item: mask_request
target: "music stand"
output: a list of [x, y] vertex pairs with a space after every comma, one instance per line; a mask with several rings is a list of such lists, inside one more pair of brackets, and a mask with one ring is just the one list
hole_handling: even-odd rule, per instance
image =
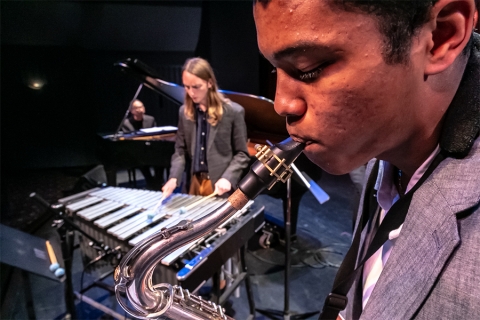
[[33, 306], [33, 298], [28, 273], [33, 273], [57, 282], [64, 282], [65, 276], [58, 278], [49, 269], [51, 264], [46, 245], [46, 240], [12, 228], [0, 224], [0, 262], [20, 269], [22, 273], [23, 286], [25, 294], [27, 313], [30, 318], [35, 318], [35, 312]]
[[66, 277], [57, 278], [49, 269], [51, 263], [47, 251], [46, 244], [46, 240], [4, 225], [0, 224], [0, 249], [1, 253], [0, 258], [0, 262], [43, 277], [59, 282], [63, 282]]
[[[110, 248], [89, 235], [71, 220], [67, 216], [63, 211], [64, 207], [62, 204], [52, 205], [36, 193], [31, 193], [29, 197], [34, 199], [51, 212], [55, 214], [54, 224], [52, 226], [56, 228], [61, 240], [61, 244], [65, 273], [65, 298], [67, 313], [71, 319], [77, 319], [75, 303], [75, 297], [72, 280], [72, 269], [74, 245], [74, 231], [77, 231], [90, 240], [96, 248], [100, 251], [100, 255], [95, 260], [95, 262], [112, 254], [117, 255], [119, 254], [117, 250]], [[89, 302], [82, 299], [85, 302]]]
[[283, 311], [267, 309], [267, 310], [260, 309], [256, 309], [256, 311], [267, 317], [271, 319], [282, 319], [287, 320], [306, 319], [320, 312], [320, 310], [306, 313], [302, 314], [298, 314], [290, 311], [289, 306], [290, 277], [291, 265], [291, 177], [287, 181], [287, 207], [285, 219], [285, 256], [284, 295], [284, 307]]

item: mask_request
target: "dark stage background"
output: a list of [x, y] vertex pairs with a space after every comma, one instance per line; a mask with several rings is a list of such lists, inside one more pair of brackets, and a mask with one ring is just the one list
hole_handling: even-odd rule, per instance
[[[251, 1], [211, 1], [65, 2], [1, 1], [1, 135], [2, 185], [14, 169], [91, 166], [99, 163], [95, 153], [95, 140], [97, 133], [115, 132], [139, 84], [132, 76], [122, 73], [113, 63], [126, 58], [137, 58], [154, 68], [164, 80], [180, 83], [179, 69], [187, 57], [200, 56], [209, 60], [214, 68], [221, 88], [259, 95], [270, 95], [267, 90], [259, 85], [266, 64], [258, 53]], [[156, 117], [158, 125], [177, 125], [178, 107], [145, 87], [139, 97], [144, 103], [148, 113]], [[34, 81], [45, 81], [42, 90], [35, 90], [28, 87]]]

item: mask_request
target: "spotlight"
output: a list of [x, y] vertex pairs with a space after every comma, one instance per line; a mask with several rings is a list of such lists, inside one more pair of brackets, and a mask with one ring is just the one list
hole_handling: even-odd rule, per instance
[[30, 79], [28, 82], [28, 87], [34, 90], [41, 90], [44, 86], [47, 83], [43, 80], [37, 79]]

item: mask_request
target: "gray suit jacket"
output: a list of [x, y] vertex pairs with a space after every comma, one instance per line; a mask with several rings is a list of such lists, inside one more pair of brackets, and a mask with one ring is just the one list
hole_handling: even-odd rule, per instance
[[[226, 178], [232, 185], [234, 189], [244, 170], [248, 165], [250, 160], [247, 147], [247, 132], [244, 117], [244, 110], [242, 106], [233, 102], [223, 104], [223, 115], [221, 121], [215, 126], [210, 127], [207, 145], [207, 160], [210, 178], [214, 184], [221, 178]], [[177, 178], [177, 184], [181, 183], [182, 177], [187, 161], [191, 162], [195, 151], [196, 137], [196, 122], [185, 119], [184, 110], [185, 106], [182, 106], [179, 111], [179, 118], [178, 129], [176, 138], [175, 151], [171, 159], [170, 178]]]
[[[156, 122], [153, 116], [145, 115], [144, 114], [142, 124], [142, 128], [149, 128], [154, 127], [156, 126]], [[126, 118], [122, 126], [122, 131], [125, 132], [131, 132], [135, 131], [135, 129], [131, 123], [130, 120], [130, 118]]]
[[[442, 161], [427, 180], [415, 193], [399, 237], [362, 314], [360, 319], [480, 319], [480, 140], [478, 136], [480, 129], [480, 40], [476, 34], [471, 55], [461, 84], [447, 113], [439, 147], [450, 156]], [[345, 314], [347, 319], [353, 319], [352, 312], [353, 304], [361, 302], [354, 299], [354, 291], [360, 287], [355, 283], [349, 293], [349, 302]], [[366, 170], [369, 176], [373, 161]]]

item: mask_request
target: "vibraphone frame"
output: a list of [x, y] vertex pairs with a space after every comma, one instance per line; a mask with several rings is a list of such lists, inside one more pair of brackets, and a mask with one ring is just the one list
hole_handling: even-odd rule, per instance
[[[257, 231], [261, 229], [264, 223], [264, 207], [253, 209], [236, 219], [236, 223], [230, 226], [226, 233], [212, 242], [209, 246], [215, 248], [202, 257], [184, 277], [177, 277], [177, 272], [182, 269], [185, 265], [178, 261], [169, 266], [159, 265], [155, 271], [153, 281], [156, 283], [169, 283], [175, 285], [180, 285], [184, 288], [194, 292], [200, 288], [210, 276], [215, 278], [216, 273], [220, 270], [223, 264], [240, 250], [241, 258], [241, 269], [245, 269], [244, 258], [245, 246], [250, 237], [254, 235]], [[67, 210], [68, 214], [73, 216], [76, 224], [85, 232], [85, 231], [92, 237], [101, 241], [106, 245], [112, 248], [118, 247], [119, 241], [121, 244], [121, 250], [126, 251], [133, 247], [126, 240], [122, 241], [108, 233], [103, 229], [98, 226], [92, 221], [88, 221]], [[242, 272], [233, 283], [221, 297], [216, 296], [217, 303], [222, 303], [243, 280], [247, 280], [247, 294], [251, 294], [249, 287], [248, 278], [246, 272]], [[75, 201], [85, 197], [101, 188], [96, 188], [65, 198], [59, 200], [58, 202], [66, 206]], [[92, 259], [98, 255], [97, 250], [86, 244], [81, 242], [81, 250], [86, 257]], [[253, 303], [253, 299], [249, 296], [249, 300]]]

